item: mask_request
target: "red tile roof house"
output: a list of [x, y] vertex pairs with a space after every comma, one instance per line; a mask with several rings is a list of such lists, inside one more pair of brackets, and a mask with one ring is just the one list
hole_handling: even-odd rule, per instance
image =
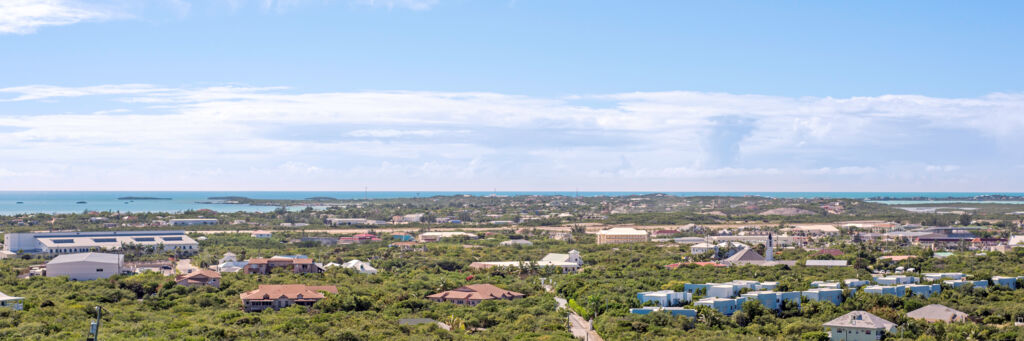
[[249, 262], [244, 268], [246, 273], [265, 274], [269, 274], [273, 268], [282, 267], [290, 269], [294, 273], [322, 273], [324, 269], [313, 263], [313, 259], [305, 258], [295, 258], [273, 257], [268, 259], [264, 258], [254, 258], [247, 261]]
[[426, 298], [436, 302], [448, 302], [456, 304], [475, 306], [484, 300], [501, 299], [511, 300], [526, 297], [521, 293], [505, 290], [490, 284], [472, 284], [458, 288], [430, 295]]
[[189, 286], [211, 286], [217, 288], [219, 288], [221, 276], [219, 272], [205, 269], [200, 269], [200, 270], [192, 272], [188, 274], [176, 276], [175, 281], [178, 285]]
[[337, 294], [338, 290], [335, 286], [310, 286], [299, 284], [288, 284], [286, 285], [259, 285], [258, 289], [240, 294], [243, 304], [245, 312], [257, 312], [270, 308], [276, 310], [293, 305], [311, 306], [321, 299], [325, 298], [324, 292]]

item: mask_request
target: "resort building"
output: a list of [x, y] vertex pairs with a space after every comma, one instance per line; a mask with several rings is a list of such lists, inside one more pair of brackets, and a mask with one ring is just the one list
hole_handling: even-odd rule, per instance
[[501, 299], [511, 300], [526, 297], [521, 293], [505, 290], [490, 284], [472, 284], [455, 289], [434, 294], [427, 296], [427, 299], [437, 302], [449, 302], [454, 304], [475, 306], [484, 300]]
[[174, 251], [187, 254], [197, 253], [199, 249], [198, 242], [189, 237], [184, 231], [111, 231], [107, 232], [49, 232], [27, 233], [4, 233], [4, 251], [9, 251], [13, 253], [37, 253], [57, 255], [107, 250], [119, 250], [124, 245], [132, 245], [154, 247], [162, 247], [162, 251]]
[[221, 276], [219, 272], [205, 269], [201, 269], [184, 275], [179, 275], [175, 277], [175, 284], [189, 287], [208, 286], [219, 288]]
[[58, 256], [47, 263], [46, 268], [46, 276], [51, 277], [68, 276], [69, 280], [78, 281], [91, 280], [109, 277], [122, 272], [124, 255], [119, 254], [93, 253], [82, 253], [63, 255]]
[[645, 231], [624, 227], [618, 227], [597, 232], [597, 244], [633, 243], [648, 241], [648, 233]]
[[420, 242], [436, 242], [442, 239], [448, 238], [459, 237], [463, 237], [471, 239], [477, 239], [478, 235], [465, 232], [457, 231], [451, 231], [449, 232], [424, 232], [418, 236]]
[[894, 331], [896, 327], [895, 324], [865, 311], [853, 311], [823, 324], [832, 341], [868, 341], [881, 340], [887, 332]]
[[259, 285], [258, 289], [240, 294], [243, 304], [245, 312], [258, 312], [269, 308], [276, 310], [293, 305], [311, 306], [326, 296], [322, 293], [332, 293], [337, 294], [337, 287], [333, 286], [310, 286], [299, 284], [288, 284], [286, 285]]
[[629, 313], [633, 314], [646, 315], [654, 312], [663, 311], [670, 313], [673, 316], [684, 316], [692, 319], [697, 317], [697, 311], [693, 309], [678, 307], [662, 307], [653, 307], [631, 308]]
[[324, 269], [314, 263], [312, 259], [307, 258], [293, 257], [276, 256], [271, 258], [257, 258], [249, 259], [247, 264], [244, 268], [246, 273], [263, 274], [270, 274], [274, 268], [282, 268], [294, 273], [322, 273]]
[[660, 306], [663, 307], [679, 306], [689, 302], [692, 300], [692, 294], [685, 292], [677, 292], [670, 290], [662, 290], [658, 291], [642, 292], [637, 294], [638, 300], [643, 304], [651, 302], [656, 303]]
[[829, 302], [837, 306], [841, 304], [843, 299], [842, 296], [842, 289], [814, 288], [816, 289], [811, 289], [801, 292], [801, 296], [806, 298], [810, 301], [822, 301]]
[[250, 236], [254, 238], [258, 238], [262, 239], [271, 238], [272, 236], [272, 232], [263, 230], [257, 230], [250, 233]]
[[764, 307], [774, 311], [778, 311], [782, 309], [783, 302], [788, 301], [795, 304], [798, 309], [800, 307], [801, 299], [801, 292], [785, 292], [763, 291], [753, 291], [742, 294], [741, 297], [751, 300], [759, 301]]
[[339, 226], [362, 225], [379, 225], [386, 223], [383, 221], [375, 220], [363, 218], [328, 218], [327, 223], [332, 226]]
[[927, 281], [955, 280], [960, 280], [966, 278], [966, 275], [962, 273], [924, 273], [924, 279]]
[[694, 305], [706, 306], [716, 310], [723, 314], [728, 316], [741, 309], [742, 305], [747, 299], [743, 297], [732, 299], [712, 297], [708, 297], [694, 302]]
[[219, 223], [217, 219], [205, 218], [194, 218], [192, 219], [173, 219], [169, 220], [168, 224], [172, 226], [185, 226], [208, 225], [216, 225]]
[[503, 241], [498, 244], [501, 246], [531, 246], [534, 244], [528, 240], [522, 239], [513, 239], [509, 240]]

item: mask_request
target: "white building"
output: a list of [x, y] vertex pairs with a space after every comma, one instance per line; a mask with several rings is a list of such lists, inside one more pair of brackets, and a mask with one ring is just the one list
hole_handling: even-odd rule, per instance
[[263, 230], [257, 230], [252, 232], [251, 232], [250, 236], [254, 238], [259, 238], [263, 239], [267, 238], [271, 238], [272, 234], [272, 232]]
[[184, 231], [111, 231], [107, 232], [51, 232], [29, 233], [8, 233], [4, 235], [4, 250], [12, 252], [35, 253], [40, 253], [57, 255], [106, 250], [119, 250], [124, 245], [137, 245], [155, 247], [162, 246], [164, 251], [174, 251], [186, 253], [197, 253], [199, 249], [198, 242], [186, 235]]
[[377, 274], [379, 271], [369, 264], [371, 263], [361, 261], [354, 259], [341, 265], [341, 267], [352, 269], [360, 273], [365, 274]]
[[171, 219], [169, 222], [170, 225], [175, 226], [183, 226], [206, 225], [218, 225], [218, 219], [206, 218], [189, 218], [187, 219]]
[[713, 252], [717, 250], [717, 245], [712, 244], [703, 242], [690, 246], [690, 253], [694, 255], [699, 255], [704, 254], [708, 252]]
[[18, 297], [9, 296], [4, 293], [0, 292], [0, 308], [9, 308], [15, 310], [23, 310], [23, 302], [24, 298]]
[[626, 227], [617, 227], [597, 232], [597, 244], [629, 243], [642, 242], [648, 241], [648, 235], [647, 231], [644, 231]]
[[887, 332], [895, 330], [896, 325], [877, 316], [864, 311], [853, 311], [823, 324], [832, 341], [869, 341], [880, 340]]
[[515, 245], [524, 246], [529, 246], [534, 245], [534, 242], [532, 242], [525, 240], [510, 240], [500, 243], [498, 243], [498, 245], [505, 246], [517, 246]]
[[330, 218], [326, 220], [329, 224], [333, 226], [358, 225], [380, 225], [386, 223], [379, 220], [375, 220], [363, 218]]
[[478, 239], [477, 235], [465, 232], [459, 231], [449, 231], [447, 232], [424, 232], [418, 236], [420, 242], [435, 242], [445, 238], [458, 237], [464, 237], [472, 239]]
[[117, 254], [97, 253], [90, 252], [86, 253], [82, 253], [63, 255], [58, 256], [47, 263], [46, 274], [47, 277], [67, 276], [72, 280], [79, 281], [106, 278], [120, 273], [123, 266], [123, 255]]

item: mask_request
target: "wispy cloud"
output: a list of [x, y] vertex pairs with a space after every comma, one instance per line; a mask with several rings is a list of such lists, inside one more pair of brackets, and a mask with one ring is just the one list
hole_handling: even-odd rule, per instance
[[5, 0], [0, 2], [0, 34], [27, 34], [36, 32], [40, 27], [69, 25], [86, 21], [102, 21], [122, 15], [110, 9], [97, 6], [88, 6], [80, 2], [67, 0]]
[[[1024, 139], [1014, 132], [1024, 128], [1024, 94], [996, 94], [974, 98], [938, 98], [919, 96], [891, 96], [844, 98], [800, 98], [691, 92], [638, 93], [545, 98], [481, 92], [303, 92], [281, 87], [220, 86], [199, 88], [130, 84], [71, 87], [37, 85], [0, 88], [0, 110], [13, 105], [26, 114], [0, 116], [0, 156], [6, 163], [1, 177], [19, 177], [18, 187], [79, 188], [72, 179], [86, 177], [115, 188], [342, 188], [367, 184], [394, 188], [519, 186], [536, 188], [589, 186], [601, 189], [700, 190], [991, 190], [1021, 189], [1024, 183], [1003, 173], [1018, 171], [1012, 167], [997, 167], [1006, 161], [1024, 158], [1018, 147]], [[613, 104], [593, 107], [577, 103], [579, 98], [600, 98]], [[79, 103], [88, 103], [88, 109], [76, 110]]]

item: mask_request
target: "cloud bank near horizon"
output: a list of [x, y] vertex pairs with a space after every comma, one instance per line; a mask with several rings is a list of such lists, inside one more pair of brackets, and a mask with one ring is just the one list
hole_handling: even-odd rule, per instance
[[93, 189], [357, 190], [366, 186], [380, 190], [524, 190], [549, 189], [556, 190], [755, 191], [1010, 191], [1024, 188], [1018, 173], [1024, 170], [1021, 130], [1024, 126], [1024, 94], [997, 93], [975, 98], [940, 98], [910, 95], [844, 98], [771, 96], [679, 91], [581, 95], [549, 98], [482, 92], [373, 91], [357, 92], [305, 92], [290, 88], [231, 85], [203, 87], [171, 87], [147, 84], [115, 84], [79, 87], [36, 85], [0, 88], [0, 183], [7, 190]]

